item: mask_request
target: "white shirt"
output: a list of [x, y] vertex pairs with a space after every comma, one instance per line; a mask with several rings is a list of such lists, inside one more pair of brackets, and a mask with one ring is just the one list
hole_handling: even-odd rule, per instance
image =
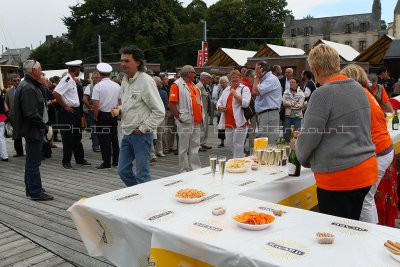
[[289, 90], [290, 88], [290, 80], [286, 78], [285, 89], [285, 90]]
[[[242, 97], [242, 105], [239, 105], [239, 103], [234, 97], [232, 100], [232, 105], [234, 118], [237, 128], [244, 126], [247, 121], [244, 116], [244, 112], [242, 107], [248, 107], [250, 103], [251, 98], [251, 94], [250, 90], [246, 85], [240, 84], [236, 89], [237, 94]], [[216, 105], [218, 110], [219, 106], [226, 107], [228, 98], [231, 90], [231, 85], [230, 87], [225, 88], [220, 97]], [[221, 116], [220, 121], [218, 125], [218, 129], [225, 129], [225, 112], [221, 112]]]
[[92, 96], [92, 100], [98, 100], [99, 102], [99, 110], [103, 112], [111, 112], [113, 107], [117, 106], [118, 104], [118, 100], [121, 99], [121, 87], [116, 83], [112, 81], [108, 78], [103, 78], [99, 83], [94, 86]]
[[54, 90], [55, 92], [59, 93], [62, 97], [65, 104], [72, 107], [79, 107], [80, 104], [79, 97], [77, 89], [77, 86], [74, 79], [73, 79], [69, 73], [66, 76], [61, 79], [59, 83]]

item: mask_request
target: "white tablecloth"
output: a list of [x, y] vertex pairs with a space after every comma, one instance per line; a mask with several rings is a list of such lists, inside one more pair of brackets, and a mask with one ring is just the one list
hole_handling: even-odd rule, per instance
[[[334, 266], [391, 266], [397, 264], [386, 252], [383, 243], [387, 239], [400, 241], [400, 230], [352, 221], [299, 209], [281, 206], [277, 207], [287, 212], [266, 230], [254, 232], [238, 228], [230, 216], [242, 210], [269, 210], [276, 207], [277, 203], [295, 207], [310, 208], [316, 204], [315, 183], [312, 173], [304, 168], [300, 177], [287, 177], [285, 171], [270, 176], [271, 169], [262, 169], [256, 172], [252, 171], [242, 174], [226, 174], [222, 185], [218, 178], [214, 181], [209, 172], [209, 167], [203, 169], [157, 180], [79, 201], [69, 208], [70, 214], [90, 255], [106, 257], [118, 266], [147, 266], [148, 258], [151, 250], [150, 263], [157, 263], [152, 266], [172, 266], [171, 261], [163, 262], [163, 259], [175, 260], [182, 266], [273, 266], [277, 265], [292, 266], [314, 266], [339, 264]], [[175, 192], [182, 188], [197, 188], [207, 192], [206, 200], [197, 204], [183, 204], [176, 201]], [[315, 240], [316, 231], [328, 231], [337, 235], [334, 245], [318, 245]], [[227, 208], [227, 214], [219, 217], [211, 215], [211, 209], [221, 205]], [[392, 132], [393, 142], [400, 144], [400, 134]], [[352, 228], [356, 226], [369, 231], [348, 231], [346, 225]], [[285, 247], [292, 249], [290, 253], [283, 251]], [[297, 257], [293, 252], [303, 254]]]

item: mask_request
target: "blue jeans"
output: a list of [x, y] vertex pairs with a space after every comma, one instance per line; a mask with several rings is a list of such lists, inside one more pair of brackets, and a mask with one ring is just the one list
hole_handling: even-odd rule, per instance
[[99, 143], [98, 135], [95, 132], [95, 127], [94, 114], [91, 112], [87, 113], [84, 113], [86, 120], [89, 121], [91, 129], [91, 134], [92, 146], [92, 150], [98, 149], [100, 144]]
[[43, 142], [43, 137], [39, 140], [29, 138], [25, 138], [26, 142], [26, 148], [25, 146], [26, 154], [25, 173], [24, 177], [26, 193], [29, 196], [33, 196], [35, 197], [40, 195], [43, 191], [40, 172], [39, 167], [41, 165]]
[[[127, 186], [131, 186], [150, 181], [150, 156], [151, 146], [153, 138], [153, 133], [146, 133], [141, 135], [133, 134], [123, 136], [120, 150], [118, 166], [119, 166], [119, 174], [122, 180]], [[134, 174], [133, 169], [133, 161], [136, 160], [136, 175]]]
[[291, 133], [290, 130], [290, 126], [293, 125], [295, 126], [295, 130], [300, 129], [301, 127], [301, 119], [297, 117], [291, 117], [285, 116], [284, 125], [284, 137], [285, 141], [289, 143], [290, 141], [290, 137]]

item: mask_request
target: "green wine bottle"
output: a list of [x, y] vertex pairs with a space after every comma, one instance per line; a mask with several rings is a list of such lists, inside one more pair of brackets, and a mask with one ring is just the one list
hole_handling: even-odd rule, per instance
[[300, 176], [301, 165], [297, 158], [295, 149], [293, 148], [290, 153], [287, 165], [288, 171], [288, 175], [291, 176]]
[[399, 120], [397, 112], [397, 110], [395, 110], [395, 112], [394, 116], [392, 120], [392, 130], [399, 130]]

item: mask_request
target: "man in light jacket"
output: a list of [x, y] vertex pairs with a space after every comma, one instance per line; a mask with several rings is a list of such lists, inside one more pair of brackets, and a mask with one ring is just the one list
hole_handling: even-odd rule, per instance
[[[121, 114], [121, 123], [123, 135], [121, 145], [118, 165], [119, 167], [119, 174], [122, 180], [127, 186], [131, 186], [150, 181], [150, 158], [151, 146], [153, 138], [153, 132], [163, 120], [165, 116], [165, 109], [154, 81], [152, 77], [145, 73], [144, 58], [144, 54], [140, 49], [135, 46], [121, 48], [121, 65], [125, 75], [123, 78], [121, 86], [122, 94], [122, 105], [118, 110], [114, 109], [112, 114], [115, 116]], [[134, 174], [132, 169], [134, 160], [136, 160], [136, 174]]]
[[190, 171], [196, 169], [201, 168], [201, 165], [198, 153], [200, 146], [200, 125], [202, 121], [202, 98], [200, 90], [192, 82], [196, 74], [194, 69], [191, 65], [187, 65], [181, 68], [181, 78], [180, 78], [174, 82], [170, 89], [169, 108], [176, 120], [179, 139], [179, 144], [178, 148], [179, 152], [179, 162], [180, 172]]

